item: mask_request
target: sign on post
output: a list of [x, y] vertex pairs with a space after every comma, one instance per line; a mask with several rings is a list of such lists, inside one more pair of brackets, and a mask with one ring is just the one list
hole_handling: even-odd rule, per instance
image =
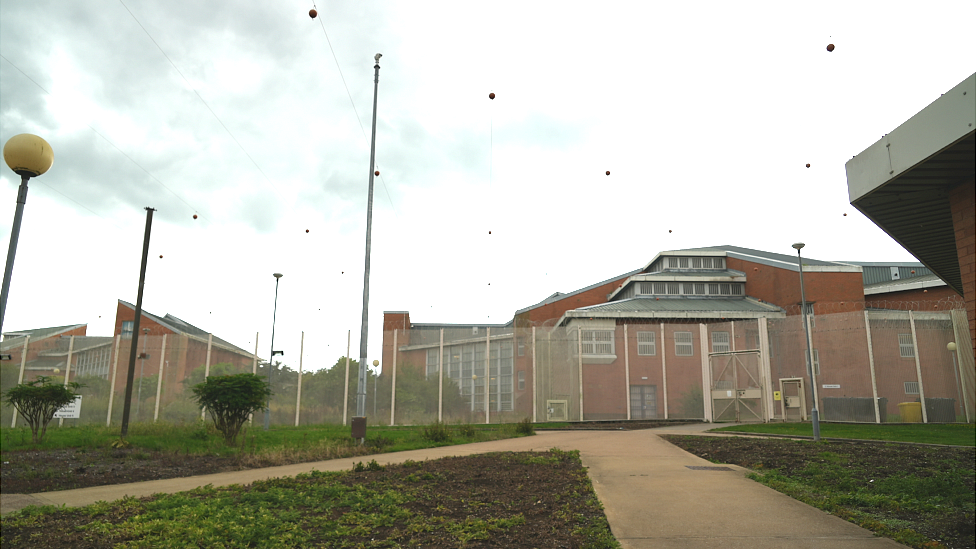
[[64, 406], [56, 411], [53, 418], [58, 419], [76, 419], [80, 418], [80, 414], [82, 398], [82, 395], [76, 396], [74, 401]]

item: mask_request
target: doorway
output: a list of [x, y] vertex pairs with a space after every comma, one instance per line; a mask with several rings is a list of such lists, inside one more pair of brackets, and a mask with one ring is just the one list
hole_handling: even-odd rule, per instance
[[630, 399], [631, 419], [655, 419], [658, 417], [656, 400], [656, 385], [630, 385]]

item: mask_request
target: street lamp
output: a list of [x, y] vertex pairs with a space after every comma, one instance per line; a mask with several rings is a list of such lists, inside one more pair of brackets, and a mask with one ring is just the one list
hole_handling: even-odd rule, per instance
[[802, 259], [800, 251], [805, 245], [803, 242], [795, 243], [791, 246], [797, 250], [800, 279], [801, 299], [802, 308], [801, 315], [804, 327], [807, 346], [807, 367], [811, 382], [811, 396], [812, 400], [811, 415], [814, 441], [820, 441], [820, 436], [819, 413], [817, 407], [817, 401], [816, 380], [814, 367], [812, 343], [807, 316], [807, 308], [805, 298], [803, 279]]
[[54, 159], [52, 147], [43, 139], [33, 134], [19, 134], [9, 139], [3, 149], [3, 156], [8, 167], [21, 177], [16, 204], [15, 215], [11, 232], [8, 251], [0, 295], [0, 334], [2, 330], [10, 283], [28, 189], [28, 180], [32, 177], [37, 177], [47, 172], [52, 165]]
[[[283, 351], [276, 351], [273, 349], [274, 345], [274, 334], [276, 318], [276, 309], [278, 290], [278, 284], [283, 274], [279, 273], [274, 273], [273, 275], [276, 280], [276, 285], [274, 306], [271, 342], [271, 359], [269, 362], [268, 383], [270, 388], [272, 383], [273, 363], [275, 355], [283, 355]], [[270, 424], [270, 394], [267, 398], [264, 421], [264, 429], [265, 431], [269, 430]]]
[[374, 93], [372, 131], [370, 159], [367, 213], [367, 223], [364, 280], [363, 300], [360, 347], [359, 380], [357, 395], [357, 417], [364, 417], [366, 412], [366, 366], [368, 326], [368, 312], [371, 236], [371, 228], [374, 175], [378, 175], [378, 171], [374, 171], [375, 165], [375, 146], [378, 81], [380, 65], [379, 60], [383, 54], [377, 53], [374, 57]]

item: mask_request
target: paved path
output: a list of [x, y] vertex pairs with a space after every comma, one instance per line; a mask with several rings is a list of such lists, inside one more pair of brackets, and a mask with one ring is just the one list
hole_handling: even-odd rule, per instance
[[216, 486], [247, 483], [268, 478], [290, 476], [309, 471], [348, 471], [356, 461], [375, 459], [382, 464], [499, 451], [547, 450], [551, 448], [579, 450], [614, 534], [624, 548], [707, 549], [715, 548], [866, 549], [897, 548], [904, 546], [811, 507], [746, 478], [744, 469], [729, 465], [726, 470], [692, 469], [688, 466], [717, 467], [711, 463], [667, 443], [656, 434], [699, 434], [714, 426], [705, 424], [632, 431], [543, 431], [531, 437], [359, 457], [191, 477], [27, 495], [0, 495], [0, 512], [5, 514], [28, 505], [64, 505], [73, 507], [130, 496], [138, 497], [161, 493], [173, 493], [208, 484]]

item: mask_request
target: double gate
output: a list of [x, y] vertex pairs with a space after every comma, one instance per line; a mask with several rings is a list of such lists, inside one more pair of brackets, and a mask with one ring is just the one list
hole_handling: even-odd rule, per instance
[[759, 350], [716, 353], [709, 354], [711, 381], [712, 421], [757, 422], [767, 421], [765, 410], [765, 395], [760, 354]]

